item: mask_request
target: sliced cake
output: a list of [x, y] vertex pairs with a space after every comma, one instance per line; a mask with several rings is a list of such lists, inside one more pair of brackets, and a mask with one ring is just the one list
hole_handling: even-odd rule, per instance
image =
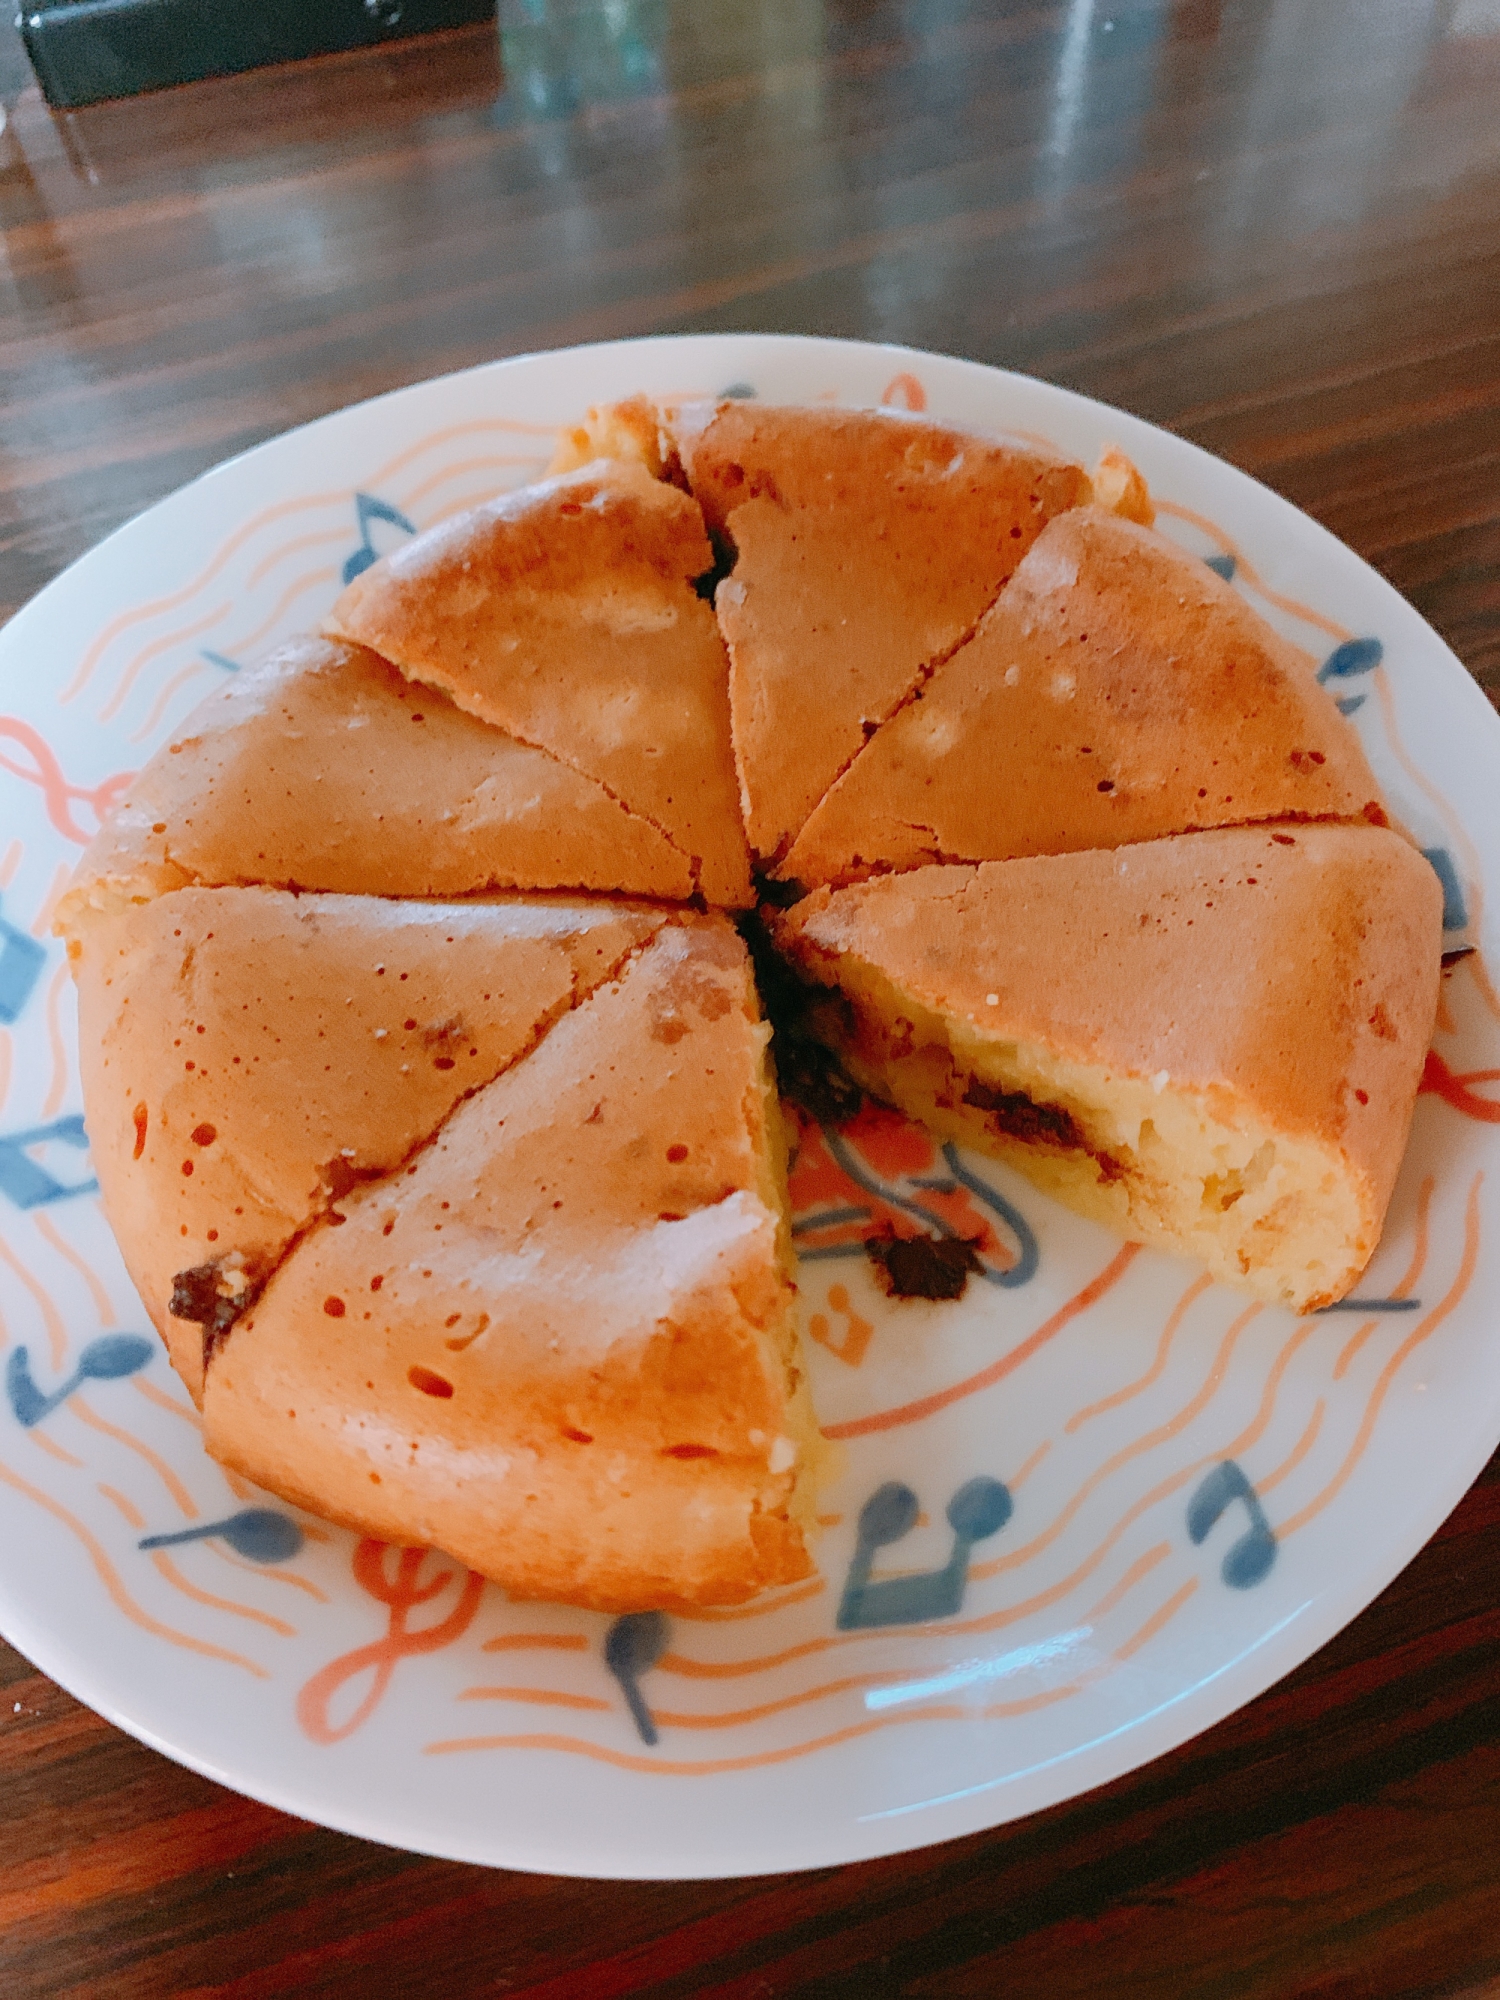
[[308, 1234], [212, 1355], [203, 1406], [210, 1450], [259, 1484], [383, 1540], [437, 1545], [514, 1592], [617, 1610], [734, 1602], [809, 1573], [806, 1544], [819, 1444], [797, 1357], [779, 1118], [747, 955], [730, 923], [710, 917], [668, 926], [610, 983], [560, 1021], [529, 1057], [469, 1100], [398, 1176], [355, 1189], [340, 1206], [344, 1221]]
[[134, 780], [126, 799], [86, 851], [58, 915], [64, 929], [86, 908], [109, 909], [191, 884], [252, 884], [371, 895], [447, 896], [506, 889], [592, 890], [681, 899], [695, 892], [691, 868], [661, 832], [572, 768], [461, 711], [435, 689], [419, 688], [365, 648], [306, 637], [289, 642], [209, 696]]
[[415, 681], [445, 689], [460, 708], [559, 758], [659, 831], [688, 865], [696, 888], [708, 901], [734, 908], [750, 901], [748, 858], [739, 818], [729, 727], [728, 665], [711, 609], [694, 586], [714, 565], [700, 510], [687, 496], [633, 461], [604, 461], [501, 497], [424, 534], [367, 570], [339, 598], [327, 628], [333, 635], [372, 647]]
[[1049, 1193], [1127, 1236], [1198, 1259], [1216, 1276], [1270, 1301], [1308, 1311], [1343, 1296], [1373, 1253], [1401, 1158], [1435, 1015], [1441, 948], [1441, 887], [1426, 860], [1396, 833], [1363, 825], [1209, 831], [1108, 851], [925, 869], [812, 895], [775, 921], [776, 937], [806, 979], [836, 990], [812, 1010], [815, 1027], [858, 1081], [940, 1134], [1012, 1162]]
[[834, 780], [932, 665], [966, 638], [1050, 517], [1090, 497], [1084, 470], [1035, 449], [985, 439], [894, 413], [728, 403], [679, 411], [668, 423], [688, 482], [733, 568], [716, 590], [715, 608], [730, 651], [733, 727], [742, 803], [751, 846], [763, 862], [781, 858]]
[[294, 1237], [367, 1178], [397, 1168], [464, 1096], [493, 1079], [660, 927], [664, 914], [623, 905], [534, 902], [426, 904], [260, 890], [192, 888], [88, 918], [69, 944], [78, 988], [82, 1071], [92, 1153], [107, 1213], [135, 1284], [189, 1390], [200, 1395], [205, 1353], [261, 1288]]
[[1228, 583], [1153, 530], [1095, 507], [1065, 513], [1047, 525], [978, 629], [880, 730], [814, 812], [779, 872], [810, 887], [938, 861], [977, 861], [1114, 846], [1178, 831], [1260, 820], [1387, 817], [1355, 732], [1315, 678], [1312, 661], [1278, 635]]

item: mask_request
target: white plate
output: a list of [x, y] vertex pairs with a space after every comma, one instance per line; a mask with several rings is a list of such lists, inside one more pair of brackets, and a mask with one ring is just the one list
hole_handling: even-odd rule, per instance
[[[0, 635], [1, 963], [0, 1253], [9, 1399], [0, 1399], [0, 1626], [43, 1670], [124, 1729], [202, 1772], [296, 1815], [445, 1857], [566, 1873], [683, 1878], [833, 1864], [959, 1835], [1055, 1803], [1140, 1765], [1224, 1716], [1307, 1657], [1369, 1602], [1439, 1526], [1500, 1438], [1500, 1365], [1490, 1304], [1500, 1232], [1500, 1103], [1484, 1095], [1500, 1068], [1500, 1009], [1484, 969], [1495, 942], [1482, 887], [1497, 866], [1496, 718], [1452, 654], [1379, 576], [1284, 501], [1188, 444], [1076, 395], [960, 361], [843, 342], [751, 336], [661, 339], [521, 358], [408, 389], [326, 418], [222, 466], [125, 527], [51, 585]], [[910, 1130], [875, 1129], [839, 1163], [810, 1146], [798, 1167], [803, 1222], [877, 1199], [967, 1202], [995, 1225], [994, 1277], [953, 1305], [883, 1302], [859, 1253], [804, 1262], [804, 1317], [820, 1413], [848, 1450], [819, 1549], [821, 1579], [735, 1613], [670, 1621], [665, 1654], [638, 1679], [658, 1740], [647, 1744], [604, 1660], [605, 1618], [508, 1600], [440, 1557], [363, 1547], [230, 1480], [202, 1453], [195, 1416], [157, 1348], [89, 1188], [65, 959], [48, 926], [59, 884], [130, 771], [236, 663], [317, 620], [368, 554], [543, 466], [556, 426], [590, 403], [641, 389], [923, 407], [940, 419], [1036, 434], [1089, 461], [1105, 442], [1123, 444], [1165, 503], [1165, 529], [1226, 570], [1273, 621], [1323, 658], [1399, 811], [1447, 872], [1450, 943], [1483, 946], [1447, 975], [1436, 1057], [1383, 1244], [1353, 1308], [1299, 1321], [1203, 1283], [1188, 1265], [1128, 1250], [977, 1157], [946, 1162]], [[886, 1558], [907, 1581], [863, 1600], [864, 1626], [836, 1628], [862, 1507], [887, 1482], [906, 1484], [924, 1512]], [[1005, 1484], [1014, 1512], [950, 1571], [949, 1499], [976, 1478]], [[206, 1532], [260, 1507], [263, 1540]], [[976, 1186], [944, 1197], [921, 1183], [963, 1171]], [[803, 1230], [806, 1249], [839, 1247], [838, 1226]]]

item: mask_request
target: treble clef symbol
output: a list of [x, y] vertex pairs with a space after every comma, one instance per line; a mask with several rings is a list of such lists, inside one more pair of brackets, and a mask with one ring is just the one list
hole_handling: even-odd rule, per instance
[[[417, 1580], [429, 1549], [400, 1549], [394, 1579], [388, 1577], [385, 1560], [388, 1545], [368, 1537], [360, 1542], [353, 1557], [354, 1578], [368, 1594], [388, 1607], [388, 1624], [385, 1636], [331, 1660], [304, 1684], [296, 1700], [297, 1721], [310, 1739], [324, 1745], [338, 1742], [359, 1729], [382, 1700], [401, 1657], [440, 1650], [459, 1638], [471, 1623], [482, 1595], [484, 1578], [467, 1571], [458, 1603], [445, 1619], [431, 1626], [409, 1631], [406, 1620], [411, 1609], [436, 1597], [454, 1579], [455, 1570], [442, 1569], [424, 1585]], [[367, 1670], [374, 1676], [365, 1697], [344, 1723], [335, 1726], [329, 1719], [329, 1705], [337, 1690]]]

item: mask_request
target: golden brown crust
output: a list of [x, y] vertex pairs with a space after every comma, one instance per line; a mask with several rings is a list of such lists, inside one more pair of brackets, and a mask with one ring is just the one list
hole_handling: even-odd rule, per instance
[[366, 895], [448, 896], [493, 890], [595, 890], [669, 898], [689, 897], [695, 888], [687, 861], [658, 831], [569, 767], [462, 712], [437, 690], [416, 687], [367, 649], [316, 638], [290, 640], [205, 700], [135, 779], [126, 800], [84, 854], [58, 916], [65, 931], [87, 912], [197, 884], [257, 884]]
[[338, 599], [327, 630], [374, 649], [414, 680], [443, 688], [459, 707], [546, 751], [607, 788], [612, 797], [660, 830], [692, 865], [696, 885], [711, 903], [742, 908], [750, 902], [748, 856], [736, 811], [725, 654], [710, 610], [693, 585], [714, 563], [700, 512], [687, 495], [651, 476], [639, 461], [602, 462], [502, 497], [422, 535], [357, 578]]
[[1088, 507], [1051, 521], [977, 631], [878, 734], [815, 812], [781, 871], [809, 886], [938, 861], [977, 861], [1114, 846], [1184, 830], [1279, 818], [1386, 818], [1383, 800], [1354, 733], [1315, 679], [1310, 660], [1276, 634], [1230, 585], [1163, 537], [1107, 512]]
[[1210, 831], [1118, 849], [959, 867], [930, 867], [837, 890], [821, 889], [777, 920], [776, 937], [810, 978], [831, 986], [865, 964], [928, 1010], [991, 1042], [1043, 1048], [1052, 1060], [1195, 1097], [1230, 1122], [1322, 1146], [1354, 1192], [1365, 1238], [1345, 1287], [1373, 1248], [1402, 1156], [1436, 1007], [1441, 941], [1441, 890], [1428, 863], [1396, 833], [1363, 825]]
[[354, 1192], [342, 1227], [318, 1229], [299, 1246], [211, 1362], [204, 1405], [209, 1448], [259, 1482], [385, 1539], [434, 1542], [514, 1591], [613, 1609], [736, 1601], [809, 1572], [793, 1494], [807, 1457], [790, 1364], [792, 1290], [777, 1258], [778, 1216], [765, 1197], [769, 1148], [760, 1092], [765, 1040], [743, 945], [722, 918], [665, 928], [614, 983], [564, 1019], [527, 1060], [466, 1103], [400, 1179]]
[[[363, 1179], [395, 1169], [467, 1093], [490, 1081], [661, 926], [665, 913], [619, 905], [533, 902], [424, 905], [342, 896], [295, 896], [265, 889], [188, 889], [87, 923], [75, 953], [83, 1075], [92, 1153], [107, 1212], [138, 1290], [189, 1390], [201, 1394], [204, 1334], [214, 1318], [265, 1281], [294, 1236]], [[172, 1313], [173, 1294], [196, 1318]]]
[[732, 574], [718, 586], [714, 604], [731, 654], [731, 706], [742, 804], [752, 848], [762, 859], [782, 855], [834, 780], [929, 665], [968, 634], [1050, 516], [1089, 497], [1084, 471], [1039, 453], [889, 413], [732, 404], [677, 413], [670, 421], [687, 477], [711, 527], [737, 550]]

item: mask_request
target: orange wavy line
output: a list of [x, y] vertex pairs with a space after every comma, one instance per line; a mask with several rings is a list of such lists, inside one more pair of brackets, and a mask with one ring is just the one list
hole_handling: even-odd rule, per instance
[[212, 612], [188, 626], [176, 629], [149, 643], [135, 654], [122, 670], [114, 691], [98, 714], [97, 719], [101, 724], [110, 721], [123, 705], [141, 672], [148, 662], [180, 644], [203, 635], [222, 619], [232, 608], [231, 601], [224, 601]]
[[1105, 1595], [1085, 1616], [1081, 1622], [1086, 1625], [1097, 1625], [1118, 1605], [1134, 1586], [1171, 1554], [1171, 1544], [1163, 1542], [1153, 1546], [1135, 1561]]
[[[89, 838], [72, 817], [71, 800], [78, 799], [87, 801], [101, 822], [134, 774], [119, 773], [90, 788], [73, 785], [68, 781], [50, 745], [36, 730], [16, 716], [0, 716], [0, 739], [8, 738], [20, 744], [33, 761], [30, 769], [0, 752], [0, 768], [41, 790], [49, 822], [59, 834], [84, 846]], [[40, 936], [40, 924], [33, 929]]]
[[110, 1485], [100, 1482], [95, 1489], [117, 1508], [130, 1526], [138, 1530], [145, 1526], [145, 1517], [129, 1498]]
[[67, 1349], [67, 1335], [63, 1319], [49, 1294], [28, 1268], [21, 1263], [1, 1234], [0, 1236], [0, 1257], [16, 1274], [30, 1292], [40, 1308], [48, 1337], [51, 1363], [54, 1372], [60, 1368]]
[[1042, 1442], [1031, 1454], [1016, 1473], [1007, 1482], [1012, 1495], [1021, 1488], [1052, 1448], [1051, 1439]]
[[54, 1117], [66, 1093], [68, 1079], [66, 1051], [59, 1016], [59, 1008], [63, 984], [69, 975], [64, 961], [58, 965], [49, 987], [46, 1004], [46, 1019], [52, 1067], [52, 1073], [48, 1091], [41, 1107], [41, 1116], [44, 1121]]
[[[1388, 1295], [1394, 1298], [1408, 1297], [1425, 1266], [1428, 1249], [1430, 1207], [1435, 1185], [1434, 1176], [1425, 1177], [1419, 1189], [1413, 1254], [1406, 1270]], [[1341, 1380], [1351, 1362], [1377, 1328], [1379, 1321], [1370, 1321], [1358, 1329], [1339, 1354], [1333, 1370], [1333, 1381]]]
[[287, 586], [271, 611], [254, 631], [238, 640], [226, 644], [223, 649], [230, 658], [238, 658], [256, 647], [271, 630], [292, 602], [307, 590], [336, 580], [338, 572], [333, 566], [326, 566], [306, 573]]
[[1306, 1524], [1330, 1502], [1346, 1482], [1367, 1447], [1390, 1384], [1407, 1357], [1422, 1344], [1462, 1299], [1474, 1277], [1480, 1246], [1478, 1195], [1484, 1177], [1482, 1172], [1475, 1175], [1466, 1203], [1464, 1252], [1454, 1283], [1439, 1304], [1425, 1316], [1390, 1358], [1374, 1386], [1353, 1444], [1334, 1478], [1305, 1507], [1277, 1528], [1278, 1537], [1283, 1540]]
[[[399, 502], [402, 511], [411, 515], [418, 504], [431, 493], [451, 479], [470, 473], [501, 467], [534, 465], [542, 461], [544, 454], [509, 454], [484, 457], [462, 461], [432, 475], [416, 488], [409, 490]], [[490, 498], [495, 490], [490, 488]]]
[[823, 1427], [823, 1435], [830, 1439], [845, 1439], [890, 1429], [921, 1420], [1004, 1379], [1076, 1317], [1096, 1303], [1122, 1277], [1142, 1246], [1127, 1242], [1105, 1268], [1024, 1341], [981, 1372], [949, 1388], [903, 1406], [864, 1418]]
[[[72, 872], [67, 862], [56, 865], [49, 890], [31, 926], [32, 936], [43, 939], [50, 930], [53, 913], [70, 878]], [[81, 834], [76, 837], [85, 840]]]
[[[184, 1404], [171, 1394], [158, 1388], [143, 1376], [131, 1377], [132, 1386], [137, 1392], [157, 1407], [167, 1410], [189, 1422], [197, 1430], [201, 1430], [201, 1419], [198, 1413], [192, 1406]], [[241, 1498], [248, 1498], [248, 1492], [237, 1494]]]
[[127, 1430], [110, 1423], [94, 1412], [77, 1391], [69, 1398], [67, 1409], [89, 1427], [111, 1438], [137, 1453], [158, 1474], [182, 1512], [189, 1519], [197, 1518], [199, 1511], [198, 1506], [173, 1469], [150, 1447]]
[[52, 1438], [36, 1428], [31, 1428], [25, 1433], [32, 1443], [57, 1460], [75, 1469], [81, 1469], [86, 1462], [63, 1447]]
[[162, 1549], [150, 1551], [152, 1564], [171, 1585], [192, 1600], [209, 1608], [226, 1611], [260, 1624], [283, 1636], [297, 1636], [296, 1628], [271, 1614], [200, 1589], [186, 1578]]
[[272, 568], [289, 557], [310, 548], [332, 542], [347, 545], [353, 531], [347, 524], [340, 527], [317, 531], [298, 537], [287, 543], [280, 544], [262, 559], [246, 580], [246, 589], [251, 589], [258, 585]]
[[[733, 1622], [770, 1615], [792, 1605], [806, 1601], [820, 1594], [827, 1587], [823, 1578], [817, 1577], [766, 1602], [759, 1601], [745, 1606], [680, 1610], [673, 1613], [674, 1618], [713, 1623]], [[823, 1525], [836, 1525], [839, 1516]]]
[[1244, 1327], [1265, 1309], [1258, 1301], [1245, 1309], [1225, 1331], [1203, 1386], [1184, 1408], [1160, 1425], [1115, 1452], [1090, 1474], [1045, 1530], [1015, 1550], [970, 1567], [970, 1581], [977, 1581], [1020, 1567], [1057, 1540], [1095, 1490], [1118, 1469], [1181, 1432], [1203, 1410], [1222, 1384], [1232, 1352]]
[[110, 1299], [97, 1275], [74, 1247], [68, 1244], [50, 1218], [43, 1213], [36, 1213], [31, 1217], [36, 1229], [59, 1255], [82, 1276], [90, 1292], [101, 1326], [111, 1326], [115, 1317]]
[[1189, 1307], [1214, 1282], [1206, 1272], [1193, 1282], [1184, 1293], [1165, 1324], [1154, 1359], [1147, 1372], [1136, 1381], [1109, 1396], [1083, 1408], [1067, 1420], [1064, 1429], [1070, 1435], [1092, 1417], [1118, 1407], [1154, 1384], [1165, 1368], [1172, 1341]]
[[589, 1641], [583, 1634], [537, 1634], [525, 1633], [500, 1635], [483, 1642], [479, 1650], [487, 1652], [497, 1652], [538, 1648], [573, 1651], [589, 1650]]
[[1326, 1409], [1325, 1401], [1319, 1397], [1310, 1420], [1298, 1442], [1289, 1456], [1276, 1468], [1256, 1481], [1256, 1493], [1262, 1497], [1289, 1476], [1308, 1453], [1320, 1432]]
[[663, 1671], [694, 1679], [732, 1678], [768, 1670], [801, 1658], [810, 1657], [834, 1647], [846, 1645], [862, 1634], [819, 1638], [803, 1642], [770, 1655], [730, 1662], [708, 1662], [696, 1660], [669, 1650], [660, 1657], [656, 1666]]
[[1145, 1623], [1135, 1634], [1116, 1650], [1115, 1658], [1120, 1661], [1127, 1660], [1144, 1647], [1171, 1620], [1198, 1588], [1198, 1578], [1190, 1577]]
[[319, 1602], [325, 1604], [331, 1601], [328, 1594], [308, 1579], [290, 1570], [245, 1561], [225, 1548], [215, 1539], [206, 1539], [202, 1545], [218, 1559], [246, 1573], [270, 1579], [299, 1589]]
[[7, 847], [3, 858], [0, 862], [0, 888], [9, 888], [24, 852], [23, 843], [18, 839], [12, 839]]
[[611, 1712], [615, 1704], [596, 1697], [544, 1689], [476, 1686], [462, 1690], [455, 1698], [461, 1701], [482, 1700], [506, 1700], [600, 1712]]
[[1153, 495], [1156, 511], [1194, 524], [1219, 543], [1235, 560], [1237, 576], [1264, 599], [1340, 641], [1350, 638], [1350, 630], [1300, 601], [1273, 591], [1263, 581], [1238, 544], [1220, 527], [1208, 518], [1178, 504], [1159, 499]]
[[117, 1608], [144, 1630], [188, 1650], [241, 1666], [262, 1679], [270, 1679], [268, 1670], [244, 1656], [175, 1630], [159, 1621], [139, 1607], [129, 1595], [101, 1545], [88, 1528], [59, 1503], [15, 1474], [4, 1462], [0, 1460], [0, 1478], [39, 1505], [68, 1527], [80, 1539], [99, 1577]]
[[144, 722], [127, 737], [132, 744], [142, 742], [154, 732], [169, 702], [179, 689], [196, 677], [206, 674], [217, 675], [218, 671], [206, 662], [199, 660], [186, 664], [161, 687]]
[[853, 1690], [863, 1690], [908, 1680], [921, 1668], [847, 1677], [746, 1709], [713, 1713], [675, 1712], [652, 1708], [653, 1718], [659, 1726], [706, 1729], [746, 1725], [786, 1711]]
[[667, 1760], [621, 1752], [582, 1739], [548, 1734], [509, 1736], [484, 1736], [442, 1740], [424, 1745], [424, 1754], [439, 1754], [488, 1749], [537, 1749], [580, 1754], [614, 1766], [651, 1775], [691, 1776], [719, 1774], [786, 1762], [889, 1727], [929, 1720], [966, 1720], [971, 1712], [959, 1706], [942, 1705], [866, 1719], [802, 1744], [736, 1757], [705, 1760]]

